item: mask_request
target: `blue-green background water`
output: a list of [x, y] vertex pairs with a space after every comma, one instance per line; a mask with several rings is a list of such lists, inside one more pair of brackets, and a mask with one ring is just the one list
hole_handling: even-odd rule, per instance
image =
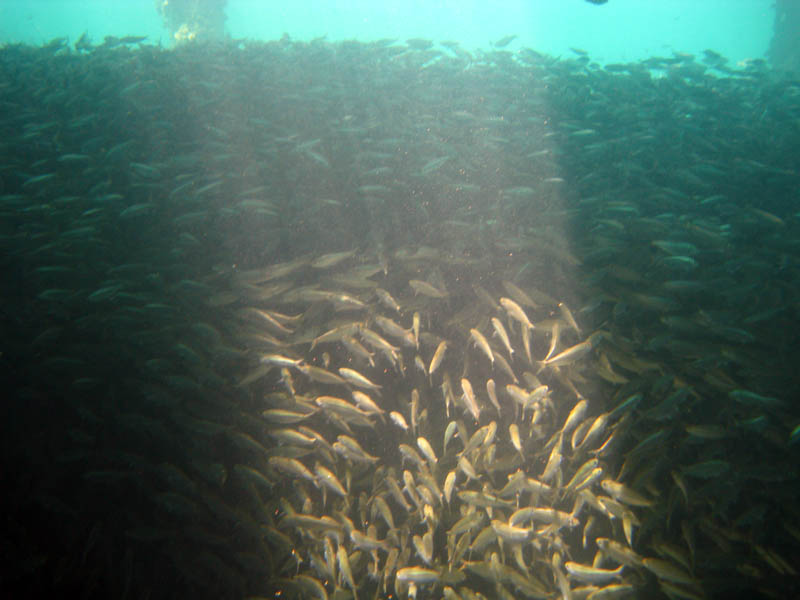
[[[323, 36], [332, 41], [347, 39], [367, 41], [383, 38], [427, 37], [433, 40], [456, 40], [465, 48], [486, 48], [491, 42], [513, 33], [519, 36], [512, 44], [557, 56], [576, 46], [588, 51], [594, 60], [605, 63], [637, 60], [674, 51], [697, 53], [709, 47], [735, 61], [764, 57], [770, 39], [774, 15], [773, 3], [768, 0], [611, 0], [601, 7], [579, 0], [519, 0], [499, 2], [474, 0], [390, 0], [378, 2], [362, 0], [276, 2], [271, 0], [230, 0], [227, 9], [227, 31], [232, 37], [265, 40], [276, 39], [287, 33], [294, 39], [306, 40]], [[0, 6], [0, 42], [23, 42], [36, 45], [64, 35], [75, 41], [85, 30], [96, 41], [107, 35], [148, 35], [151, 42], [172, 43], [151, 0], [126, 0], [118, 3], [104, 0], [67, 1], [63, 0], [4, 1]]]

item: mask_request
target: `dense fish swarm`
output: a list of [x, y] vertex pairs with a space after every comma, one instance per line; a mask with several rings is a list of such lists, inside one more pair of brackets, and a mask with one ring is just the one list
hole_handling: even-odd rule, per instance
[[2, 424], [3, 588], [34, 596], [79, 594], [84, 598], [529, 598], [548, 599], [797, 597], [800, 559], [798, 357], [798, 306], [800, 84], [755, 61], [732, 69], [710, 50], [699, 63], [687, 54], [601, 68], [577, 49], [575, 59], [553, 59], [528, 50], [468, 53], [455, 44], [409, 41], [188, 45], [168, 52], [130, 37], [94, 47], [84, 38], [75, 50], [58, 40], [43, 47], [7, 46], [0, 51], [0, 262], [4, 273], [2, 370], [6, 395]]

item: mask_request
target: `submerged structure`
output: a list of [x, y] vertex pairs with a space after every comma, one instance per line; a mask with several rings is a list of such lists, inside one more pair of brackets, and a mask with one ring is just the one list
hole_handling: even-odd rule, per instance
[[772, 63], [775, 68], [797, 72], [800, 68], [800, 44], [798, 40], [800, 36], [800, 4], [791, 0], [776, 0], [775, 5], [775, 19], [772, 39], [769, 50], [769, 56]]
[[156, 9], [164, 20], [164, 24], [176, 42], [181, 43], [196, 41], [220, 40], [224, 35], [226, 0], [156, 0]]

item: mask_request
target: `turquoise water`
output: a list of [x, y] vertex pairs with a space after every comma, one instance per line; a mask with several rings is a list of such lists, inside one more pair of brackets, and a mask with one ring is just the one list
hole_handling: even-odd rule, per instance
[[[435, 40], [455, 40], [467, 48], [483, 48], [506, 35], [519, 35], [508, 48], [528, 47], [555, 56], [568, 53], [571, 46], [587, 50], [594, 60], [604, 63], [634, 61], [675, 51], [697, 53], [709, 47], [735, 62], [764, 56], [770, 39], [774, 14], [773, 3], [768, 0], [725, 1], [721, 0], [665, 0], [646, 2], [639, 0], [611, 0], [601, 7], [579, 0], [520, 0], [501, 2], [449, 0], [431, 2], [420, 0], [393, 0], [378, 2], [363, 0], [278, 2], [249, 0], [229, 0], [227, 30], [232, 37], [265, 40], [276, 39], [287, 33], [294, 39], [307, 40], [323, 36], [331, 41], [354, 39], [365, 41], [386, 38], [426, 37]], [[37, 45], [56, 37], [68, 36], [74, 42], [85, 30], [96, 42], [106, 35], [147, 35], [151, 42], [172, 43], [151, 0], [112, 2], [93, 0], [79, 2], [58, 0], [37, 2], [6, 0], [0, 6], [0, 42], [23, 42]]]

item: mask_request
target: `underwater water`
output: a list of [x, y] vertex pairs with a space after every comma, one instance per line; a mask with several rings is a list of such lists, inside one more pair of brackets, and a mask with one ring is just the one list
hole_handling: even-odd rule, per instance
[[[5, 527], [0, 585], [8, 597], [156, 598], [795, 598], [800, 560], [798, 362], [800, 81], [763, 59], [770, 31], [749, 20], [759, 53], [734, 57], [699, 38], [686, 45], [598, 63], [580, 34], [543, 48], [510, 27], [486, 35], [402, 34], [317, 37], [300, 25], [267, 36], [243, 35], [242, 3], [228, 3], [225, 35], [174, 20], [166, 28], [149, 2], [151, 29], [129, 28], [118, 13], [105, 30], [7, 42], [0, 50], [0, 261], [2, 272], [2, 505]], [[623, 15], [624, 0], [572, 4], [576, 14]], [[719, 13], [723, 40], [742, 16]], [[180, 30], [183, 42], [158, 44], [158, 27], [165, 40]]]

